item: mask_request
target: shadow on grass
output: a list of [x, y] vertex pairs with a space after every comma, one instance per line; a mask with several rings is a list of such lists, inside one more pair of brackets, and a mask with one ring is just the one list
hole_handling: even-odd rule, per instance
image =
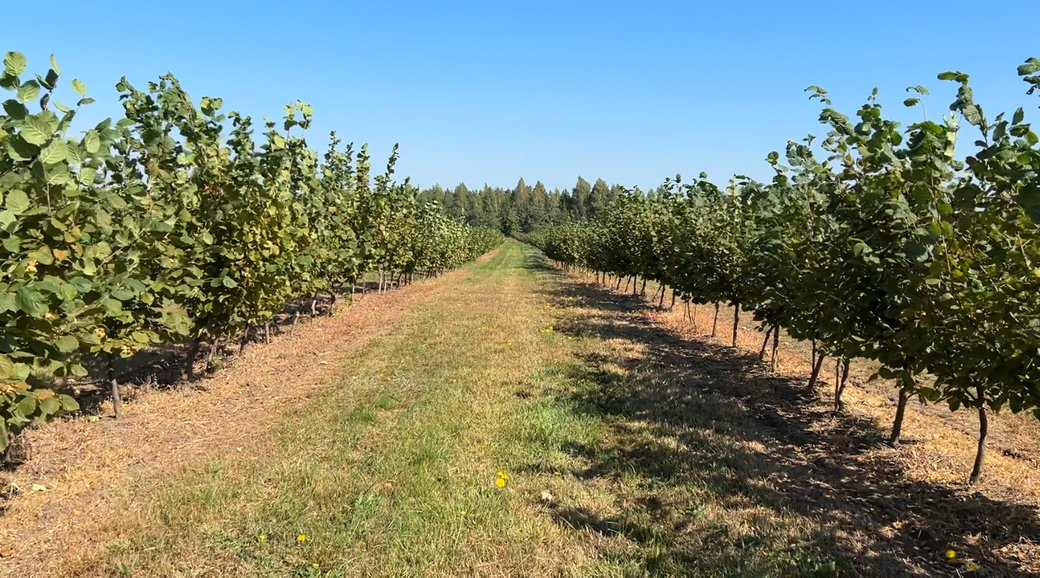
[[[687, 340], [639, 314], [646, 301], [570, 280], [552, 286], [545, 298], [580, 310], [579, 315], [557, 329], [565, 334], [617, 340], [620, 349], [611, 354], [588, 353], [569, 370], [566, 391], [551, 392], [580, 411], [606, 420], [611, 432], [598, 444], [569, 444], [565, 449], [588, 466], [572, 475], [619, 486], [622, 513], [607, 516], [582, 508], [555, 508], [553, 514], [558, 523], [649, 546], [629, 552], [630, 561], [655, 574], [704, 573], [767, 575], [779, 568], [755, 561], [780, 551], [790, 559], [779, 567], [798, 575], [902, 576], [911, 574], [1001, 576], [1032, 575], [1030, 561], [1022, 558], [1040, 535], [1040, 518], [1036, 509], [943, 485], [913, 480], [904, 475], [896, 452], [877, 451], [886, 437], [871, 420], [848, 414], [836, 415], [806, 392], [804, 381], [769, 374], [755, 356], [716, 344]], [[781, 525], [801, 524], [800, 543], [785, 545]], [[743, 520], [740, 524], [717, 524], [729, 511]], [[958, 561], [946, 562], [942, 554], [951, 547], [959, 553]], [[535, 257], [526, 267], [552, 270]], [[714, 516], [703, 517], [705, 507], [715, 509]], [[971, 560], [983, 569], [972, 572]]]

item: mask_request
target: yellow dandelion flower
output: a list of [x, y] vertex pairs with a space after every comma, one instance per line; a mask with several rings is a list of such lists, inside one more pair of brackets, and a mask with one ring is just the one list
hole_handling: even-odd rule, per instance
[[320, 565], [316, 562], [312, 564], [312, 568], [316, 570], [320, 568]]
[[504, 478], [499, 477], [495, 481], [495, 485], [499, 488], [504, 488], [507, 484], [507, 480]]
[[508, 480], [510, 476], [505, 472], [503, 470], [499, 470], [496, 475], [500, 478]]
[[956, 551], [952, 549], [948, 549], [945, 553], [945, 558], [948, 560], [952, 560], [956, 559], [957, 555]]
[[264, 543], [267, 539], [267, 535], [265, 534], [259, 534], [257, 537], [257, 541], [260, 543]]
[[296, 541], [299, 543], [303, 543], [307, 541], [308, 537], [305, 533], [301, 533], [296, 537]]

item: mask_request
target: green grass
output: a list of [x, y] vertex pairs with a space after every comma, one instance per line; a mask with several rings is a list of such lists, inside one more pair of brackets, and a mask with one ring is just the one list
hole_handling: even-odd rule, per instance
[[[725, 437], [709, 440], [717, 457], [706, 467], [699, 451], [686, 460], [660, 448], [683, 449], [677, 433], [663, 431], [630, 412], [623, 397], [635, 377], [595, 370], [617, 353], [618, 342], [583, 331], [544, 331], [547, 326], [577, 325], [581, 309], [554, 291], [567, 282], [540, 267], [533, 250], [509, 241], [496, 254], [453, 278], [436, 281], [451, 284], [439, 298], [416, 308], [394, 331], [357, 352], [338, 379], [298, 406], [286, 409], [281, 424], [243, 454], [203, 463], [173, 479], [142, 481], [119, 538], [110, 542], [101, 560], [81, 561], [79, 569], [140, 576], [236, 576], [675, 575], [830, 575], [840, 562], [820, 553], [828, 540], [817, 525], [794, 515], [741, 502], [739, 451]], [[672, 456], [656, 468], [647, 468], [639, 454]], [[511, 476], [505, 489], [494, 485], [499, 469]]]

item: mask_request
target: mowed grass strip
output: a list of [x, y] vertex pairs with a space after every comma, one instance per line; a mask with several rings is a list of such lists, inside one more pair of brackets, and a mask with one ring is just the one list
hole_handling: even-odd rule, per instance
[[[633, 403], [633, 391], [654, 387], [661, 375], [636, 369], [647, 345], [609, 328], [630, 320], [628, 312], [602, 307], [573, 292], [573, 283], [545, 268], [533, 249], [509, 241], [490, 258], [468, 267], [464, 275], [451, 280], [441, 299], [418, 308], [387, 336], [358, 351], [339, 379], [284, 415], [283, 421], [262, 440], [236, 440], [229, 431], [228, 455], [166, 480], [142, 480], [123, 520], [113, 521], [103, 559], [69, 557], [59, 573], [149, 576], [484, 576], [831, 575], [841, 564], [831, 557], [833, 531], [803, 517], [755, 505], [741, 479], [754, 465], [745, 442], [736, 442], [716, 426], [726, 408], [665, 407], [650, 411]], [[721, 414], [662, 429], [660, 413], [722, 410]]]
[[[567, 352], [542, 331], [552, 319], [535, 291], [548, 274], [537, 270], [531, 250], [509, 242], [490, 258], [470, 267], [438, 301], [415, 310], [391, 335], [363, 348], [345, 368], [342, 380], [320, 390], [298, 409], [287, 411], [283, 422], [262, 441], [229, 440], [229, 456], [159, 483], [143, 482], [126, 519], [118, 521], [104, 560], [78, 560], [64, 569], [68, 574], [300, 576], [506, 574], [540, 574], [581, 568], [584, 550], [566, 537], [569, 530], [538, 514], [523, 475], [508, 464], [515, 443], [509, 430], [517, 407], [532, 403], [523, 396], [532, 375]], [[498, 487], [499, 470], [510, 477], [504, 487]]]

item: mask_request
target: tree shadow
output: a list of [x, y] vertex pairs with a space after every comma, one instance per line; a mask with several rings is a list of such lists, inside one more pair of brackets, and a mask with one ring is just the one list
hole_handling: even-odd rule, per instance
[[[639, 310], [652, 308], [643, 299], [616, 294], [595, 285], [569, 282], [550, 285], [545, 298], [577, 309], [579, 314], [556, 329], [564, 334], [617, 340], [614, 354], [585, 353], [568, 372], [569, 389], [555, 393], [579, 411], [605, 418], [612, 431], [598, 444], [571, 444], [564, 449], [588, 466], [571, 474], [583, 479], [617, 481], [636, 476], [650, 491], [631, 494], [628, 515], [604, 517], [586, 509], [555, 508], [552, 515], [560, 524], [644, 543], [650, 535], [670, 565], [654, 567], [664, 573], [698, 567], [706, 558], [705, 545], [736, 548], [730, 541], [705, 538], [707, 529], [685, 514], [690, 499], [666, 490], [680, 483], [709, 492], [716, 507], [735, 510], [764, 509], [780, 519], [794, 513], [818, 528], [805, 548], [834, 556], [848, 573], [866, 576], [938, 575], [1023, 576], [1040, 573], [1040, 561], [1035, 560], [1040, 524], [1037, 508], [946, 485], [911, 479], [904, 473], [897, 452], [880, 450], [886, 437], [871, 419], [846, 413], [835, 414], [806, 390], [804, 380], [769, 374], [755, 355], [712, 343], [688, 340], [641, 315]], [[794, 570], [801, 575], [829, 575], [840, 570], [813, 561]], [[946, 561], [942, 554], [951, 547], [960, 554], [955, 562]], [[745, 566], [739, 573], [758, 574], [764, 571]]]
[[[266, 343], [268, 330], [262, 325], [247, 328], [232, 338], [219, 340], [211, 357], [207, 350], [215, 345], [209, 341], [197, 343], [198, 351], [194, 351], [191, 342], [165, 343], [149, 346], [128, 357], [116, 356], [112, 361], [112, 371], [123, 392], [124, 400], [132, 399], [139, 389], [146, 388], [163, 390], [186, 386], [205, 389], [205, 378], [233, 364], [241, 350], [246, 346]], [[57, 382], [44, 384], [70, 394], [76, 398], [83, 412], [94, 413], [102, 411], [105, 405], [110, 403], [109, 376], [107, 360], [99, 356], [86, 356], [81, 361], [88, 371], [87, 377], [71, 379], [64, 383]], [[315, 318], [329, 315], [337, 303], [352, 303], [355, 296], [349, 293], [343, 296], [321, 293], [315, 297], [313, 307], [311, 298], [292, 299], [270, 321], [269, 330], [272, 337], [290, 333]], [[369, 283], [368, 291], [375, 293], [378, 283]], [[214, 363], [208, 368], [206, 360], [211, 358]]]

